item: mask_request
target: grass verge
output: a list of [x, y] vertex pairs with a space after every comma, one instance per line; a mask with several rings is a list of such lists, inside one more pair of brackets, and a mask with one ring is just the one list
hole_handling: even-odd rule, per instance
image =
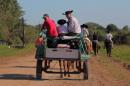
[[[112, 58], [116, 60], [120, 61], [127, 64], [130, 64], [130, 46], [126, 45], [115, 45], [113, 49], [112, 50]], [[105, 49], [101, 49], [100, 54], [101, 56], [106, 57], [106, 53]]]
[[9, 48], [7, 47], [9, 46], [4, 46], [0, 45], [0, 57], [6, 57], [19, 56], [23, 56], [29, 54], [34, 53], [35, 49], [34, 45], [33, 44], [29, 44], [24, 47], [26, 48], [20, 48], [22, 49], [16, 48], [11, 48], [13, 47]]

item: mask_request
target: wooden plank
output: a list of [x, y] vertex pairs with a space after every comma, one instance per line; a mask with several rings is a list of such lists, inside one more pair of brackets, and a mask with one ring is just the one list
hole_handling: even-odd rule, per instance
[[45, 53], [46, 58], [53, 59], [79, 59], [80, 55], [79, 50], [75, 49], [59, 48], [46, 48]]

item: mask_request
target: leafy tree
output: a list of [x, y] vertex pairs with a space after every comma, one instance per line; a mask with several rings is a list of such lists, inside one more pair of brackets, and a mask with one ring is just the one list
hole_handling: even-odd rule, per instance
[[115, 31], [119, 31], [119, 29], [116, 25], [112, 24], [108, 24], [110, 25], [107, 25], [106, 30], [109, 31], [114, 32]]
[[22, 16], [23, 12], [21, 9], [21, 8], [18, 3], [17, 0], [0, 0], [0, 24], [1, 22], [0, 28], [1, 26], [0, 31], [3, 35], [4, 33], [5, 40], [12, 41], [13, 39], [13, 33], [14, 35], [13, 31], [18, 23], [19, 23], [19, 18]]
[[105, 29], [103, 26], [96, 23], [90, 22], [86, 23], [86, 24], [88, 27], [88, 29], [90, 33], [90, 39], [91, 37], [93, 33], [93, 32], [97, 32], [100, 42], [101, 41], [104, 39]]
[[128, 25], [127, 25], [123, 27], [122, 30], [123, 34], [128, 34], [129, 33], [129, 29]]

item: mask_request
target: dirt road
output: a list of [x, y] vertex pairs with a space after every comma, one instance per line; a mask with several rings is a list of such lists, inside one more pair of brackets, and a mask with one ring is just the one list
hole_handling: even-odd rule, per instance
[[[115, 62], [110, 59], [104, 58], [97, 56], [99, 57], [93, 57], [88, 61], [89, 73], [89, 80], [82, 80], [81, 73], [81, 75], [72, 75], [71, 78], [65, 77], [62, 79], [61, 80], [60, 75], [56, 75], [48, 74], [43, 73], [43, 75], [44, 79], [39, 81], [35, 80], [35, 64], [36, 62], [34, 58], [34, 55], [30, 55], [28, 56], [22, 57], [16, 58], [16, 57], [8, 59], [1, 61], [0, 66], [0, 86], [130, 86], [130, 71], [124, 68], [119, 64]], [[53, 64], [57, 64], [55, 61]]]

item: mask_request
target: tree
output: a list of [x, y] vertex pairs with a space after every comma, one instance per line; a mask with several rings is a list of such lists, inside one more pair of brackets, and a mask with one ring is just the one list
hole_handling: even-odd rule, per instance
[[13, 37], [15, 33], [13, 33], [13, 30], [17, 28], [16, 27], [19, 22], [19, 18], [22, 16], [23, 12], [21, 9], [21, 8], [18, 3], [17, 0], [0, 0], [0, 23], [1, 23], [0, 27], [0, 31], [2, 31], [2, 35], [3, 34], [7, 37], [3, 39], [6, 39], [4, 40], [12, 41], [13, 39]]
[[119, 29], [116, 25], [112, 24], [108, 24], [110, 25], [107, 25], [106, 30], [111, 32], [118, 31], [119, 31]]
[[90, 22], [86, 23], [86, 24], [88, 27], [88, 29], [90, 33], [90, 37], [92, 40], [92, 36], [93, 32], [96, 32], [98, 35], [100, 41], [102, 41], [104, 39], [105, 29], [103, 26], [96, 23]]
[[128, 34], [129, 33], [129, 29], [128, 25], [124, 26], [122, 29], [122, 33], [124, 34]]

